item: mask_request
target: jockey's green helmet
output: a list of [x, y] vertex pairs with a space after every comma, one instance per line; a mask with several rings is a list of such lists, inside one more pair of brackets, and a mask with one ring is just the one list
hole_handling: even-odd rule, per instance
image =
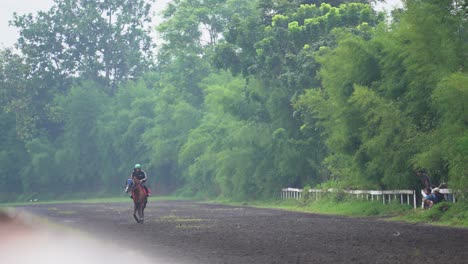
[[137, 169], [141, 169], [141, 165], [139, 164], [135, 164], [134, 168]]

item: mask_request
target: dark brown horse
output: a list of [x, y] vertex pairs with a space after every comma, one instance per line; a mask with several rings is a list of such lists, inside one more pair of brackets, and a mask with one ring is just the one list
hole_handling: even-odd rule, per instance
[[[144, 189], [144, 188], [141, 184], [140, 180], [135, 178], [132, 178], [127, 180], [127, 184], [125, 192], [128, 193], [129, 190], [133, 191], [132, 192], [132, 196], [134, 203], [134, 211], [133, 215], [137, 223], [143, 223], [144, 221], [144, 210], [146, 206], [147, 202], [147, 194]], [[138, 213], [138, 218], [137, 215], [137, 211]]]

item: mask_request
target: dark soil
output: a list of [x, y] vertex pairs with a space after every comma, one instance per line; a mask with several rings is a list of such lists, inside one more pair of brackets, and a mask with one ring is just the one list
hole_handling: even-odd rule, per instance
[[128, 203], [35, 205], [22, 208], [29, 212], [46, 217], [54, 222], [78, 229], [110, 243], [140, 248], [146, 256], [163, 256], [171, 263], [405, 263], [468, 263], [468, 229], [439, 227], [417, 224], [411, 224], [366, 218], [353, 218], [289, 212], [277, 210], [236, 207], [180, 201], [150, 202], [145, 212], [145, 224], [137, 224], [131, 215], [133, 205], [130, 199]]

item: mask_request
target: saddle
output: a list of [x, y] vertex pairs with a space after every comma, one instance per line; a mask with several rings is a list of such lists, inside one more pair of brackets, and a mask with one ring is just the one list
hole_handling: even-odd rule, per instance
[[[143, 185], [142, 187], [147, 197], [151, 196], [151, 191], [149, 187]], [[131, 198], [133, 198], [135, 189], [132, 189], [132, 194]]]

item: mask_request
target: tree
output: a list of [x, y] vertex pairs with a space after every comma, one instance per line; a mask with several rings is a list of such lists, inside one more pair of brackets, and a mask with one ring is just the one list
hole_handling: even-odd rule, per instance
[[72, 87], [66, 96], [56, 96], [57, 105], [60, 109], [61, 118], [64, 124], [64, 131], [61, 136], [54, 142], [58, 145], [55, 154], [55, 163], [61, 168], [67, 168], [62, 174], [57, 181], [63, 183], [63, 189], [67, 191], [76, 190], [96, 191], [101, 189], [102, 180], [104, 172], [99, 172], [95, 169], [101, 167], [103, 152], [98, 147], [97, 137], [98, 131], [98, 122], [106, 105], [106, 97], [103, 91], [93, 82], [86, 82], [79, 86]]
[[412, 171], [417, 167], [424, 167], [430, 170], [435, 182], [450, 180], [449, 184], [462, 187], [466, 186], [466, 162], [464, 158], [466, 137], [465, 112], [466, 91], [464, 67], [466, 60], [466, 45], [462, 45], [460, 31], [466, 24], [450, 1], [406, 1], [407, 7], [391, 25], [381, 24], [375, 27], [363, 24], [350, 31], [336, 30], [332, 32], [337, 38], [337, 44], [320, 48], [314, 55], [320, 66], [320, 90], [311, 89], [299, 97], [295, 107], [303, 116], [304, 128], [319, 128], [328, 150], [324, 163], [330, 171], [332, 179], [338, 179], [349, 188], [390, 188], [415, 187], [416, 183]]
[[197, 127], [191, 130], [185, 143], [179, 151], [179, 165], [183, 170], [183, 176], [187, 184], [185, 189], [188, 193], [232, 197], [236, 199], [251, 199], [270, 196], [269, 190], [276, 188], [282, 184], [272, 184], [277, 178], [273, 168], [273, 163], [271, 159], [271, 129], [268, 124], [258, 119], [262, 112], [261, 102], [255, 98], [255, 90], [259, 88], [257, 82], [252, 82], [246, 85], [240, 77], [235, 78], [226, 72], [214, 74], [204, 80], [203, 84], [205, 99], [204, 115]]
[[144, 131], [141, 138], [148, 148], [148, 157], [151, 157], [148, 163], [155, 173], [155, 180], [161, 191], [167, 193], [172, 192], [182, 185], [183, 181], [182, 176], [182, 167], [178, 165], [178, 157], [181, 147], [186, 143], [189, 132], [198, 126], [201, 115], [200, 109], [193, 106], [190, 102], [186, 101], [184, 94], [178, 92], [171, 84], [164, 84], [154, 89], [155, 93], [150, 106], [154, 114], [151, 120], [151, 126]]
[[468, 186], [468, 112], [467, 104], [468, 98], [468, 73], [456, 72], [440, 80], [436, 88], [432, 94], [432, 104], [437, 110], [439, 122], [437, 127], [427, 138], [427, 143], [438, 142], [435, 144], [428, 144], [428, 147], [418, 155], [417, 159], [420, 164], [432, 169], [440, 177], [440, 181], [449, 182], [452, 187], [465, 188]]
[[3, 168], [0, 172], [0, 180], [2, 183], [0, 186], [0, 201], [12, 200], [24, 191], [21, 178], [22, 170], [29, 162], [24, 143], [17, 139], [16, 135], [14, 114], [10, 113], [6, 113], [0, 109], [0, 168]]
[[29, 140], [38, 135], [40, 126], [48, 123], [46, 106], [47, 102], [51, 100], [52, 96], [51, 91], [40, 82], [39, 78], [32, 75], [30, 66], [25, 62], [24, 58], [16, 54], [11, 49], [5, 49], [0, 52], [0, 103], [3, 111], [9, 113], [14, 113], [16, 118], [15, 127], [16, 125], [16, 134], [18, 138], [24, 141]]
[[[106, 183], [104, 187], [108, 190], [114, 190], [118, 189], [134, 164], [139, 163], [143, 164], [151, 179], [153, 179], [156, 174], [153, 167], [148, 166], [154, 157], [149, 154], [149, 150], [151, 146], [152, 142], [148, 142], [143, 139], [143, 134], [154, 126], [154, 109], [156, 96], [153, 88], [154, 84], [146, 76], [137, 81], [129, 81], [124, 84], [102, 109], [102, 115], [97, 121], [96, 134], [96, 142], [101, 159], [102, 157], [101, 167], [103, 168], [102, 181]], [[151, 180], [149, 184], [154, 182]]]
[[18, 28], [20, 32], [20, 37], [16, 45], [25, 57], [25, 61], [31, 68], [31, 74], [50, 81], [62, 89], [67, 88], [66, 81], [70, 78], [77, 76], [84, 76], [104, 84], [110, 94], [115, 93], [116, 85], [124, 80], [141, 76], [150, 66], [153, 46], [147, 25], [151, 20], [150, 16], [151, 0], [139, 0], [135, 1], [123, 0], [81, 0], [77, 1], [61, 0], [54, 0], [54, 4], [51, 9], [45, 12], [39, 12], [35, 17], [31, 14], [25, 15], [15, 15], [10, 24]]

